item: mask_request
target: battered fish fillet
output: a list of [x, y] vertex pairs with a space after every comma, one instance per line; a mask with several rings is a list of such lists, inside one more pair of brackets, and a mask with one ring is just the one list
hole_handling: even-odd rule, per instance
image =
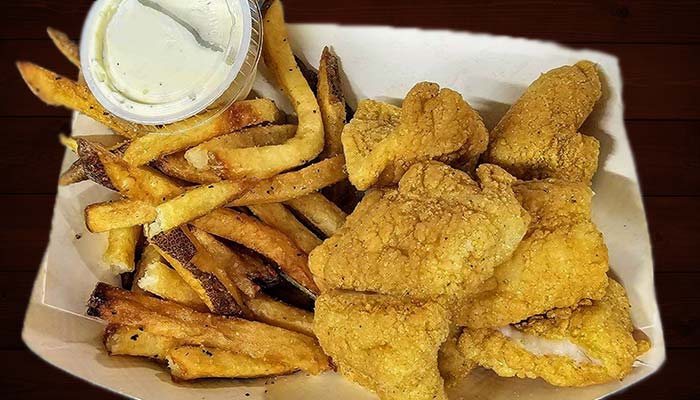
[[437, 162], [432, 161], [414, 165], [402, 178], [397, 189], [372, 190], [368, 193], [336, 234], [312, 251], [309, 257], [309, 264], [316, 282], [323, 291], [335, 288], [407, 296], [423, 299], [446, 295], [450, 297], [475, 292], [484, 281], [492, 276], [494, 267], [508, 258], [524, 235], [530, 218], [518, 202], [511, 188], [514, 178], [496, 165], [480, 165], [476, 173], [481, 184], [472, 180], [468, 174]]
[[450, 387], [455, 385], [469, 374], [478, 364], [472, 360], [467, 358], [459, 351], [458, 342], [461, 332], [461, 328], [453, 326], [450, 330], [448, 337], [441, 347], [438, 353], [438, 367], [441, 375], [444, 380], [446, 387]]
[[591, 112], [596, 102], [601, 96], [601, 83], [594, 63], [587, 61], [581, 61], [572, 66], [565, 66], [549, 71], [538, 78], [509, 110], [491, 133], [490, 144], [484, 158], [486, 162], [499, 165], [520, 179], [558, 178], [570, 181], [590, 183], [597, 168], [599, 149], [598, 139], [576, 132]]
[[630, 306], [622, 285], [611, 279], [605, 297], [589, 306], [582, 306], [573, 311], [568, 319], [540, 319], [529, 323], [520, 330], [509, 326], [498, 330], [465, 328], [459, 339], [459, 348], [465, 357], [493, 370], [500, 376], [527, 378], [542, 378], [555, 386], [587, 386], [622, 379], [630, 372], [636, 358], [651, 348], [648, 339], [635, 339], [630, 314]]
[[540, 314], [552, 309], [570, 307], [585, 299], [601, 299], [604, 295], [608, 280], [606, 273], [608, 269], [608, 252], [601, 233], [591, 221], [591, 208], [592, 190], [584, 183], [570, 183], [554, 180], [519, 182], [513, 186], [517, 198], [532, 217], [528, 232], [509, 260], [495, 268], [494, 276], [496, 283], [495, 289], [481, 292], [456, 312], [455, 320], [459, 325], [475, 328], [493, 328], [522, 321], [533, 315]]
[[416, 85], [407, 95], [401, 108], [371, 100], [362, 101], [350, 123], [345, 126], [341, 136], [350, 182], [362, 191], [374, 186], [386, 186], [397, 182], [410, 166], [418, 162], [435, 159], [464, 169], [473, 168], [480, 154], [484, 152], [488, 144], [488, 133], [479, 114], [464, 101], [460, 94], [449, 89], [440, 90], [438, 84], [423, 82]]
[[347, 378], [360, 384], [377, 393], [382, 400], [421, 400], [446, 399], [443, 387], [443, 381], [439, 374], [437, 361], [440, 344], [445, 341], [448, 334], [448, 314], [445, 308], [436, 303], [422, 302], [404, 297], [400, 297], [352, 292], [332, 291], [323, 294], [317, 299], [314, 323], [314, 331], [325, 353], [332, 357], [340, 372]]

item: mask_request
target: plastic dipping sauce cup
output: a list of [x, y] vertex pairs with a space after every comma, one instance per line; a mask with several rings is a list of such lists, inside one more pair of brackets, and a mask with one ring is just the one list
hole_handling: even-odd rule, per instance
[[100, 104], [113, 114], [125, 120], [148, 125], [162, 125], [183, 120], [207, 110], [206, 118], [201, 119], [202, 124], [235, 101], [246, 97], [252, 86], [261, 49], [262, 35], [260, 9], [255, 1], [241, 0], [98, 0], [93, 5], [84, 24], [80, 46], [81, 68], [87, 85]]

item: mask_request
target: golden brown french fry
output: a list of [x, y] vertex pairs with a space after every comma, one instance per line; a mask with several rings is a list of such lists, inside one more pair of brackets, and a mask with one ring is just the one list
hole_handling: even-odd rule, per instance
[[133, 226], [131, 227], [116, 229], [109, 231], [107, 247], [103, 255], [103, 261], [112, 271], [115, 275], [133, 271], [135, 267], [135, 252], [137, 244], [143, 229], [139, 226]]
[[180, 276], [176, 271], [170, 268], [164, 262], [153, 262], [145, 266], [143, 276], [138, 280], [133, 283], [145, 291], [156, 295], [164, 299], [173, 301], [199, 311], [204, 312], [209, 312], [208, 308], [198, 295]]
[[189, 222], [210, 212], [218, 208], [223, 206], [232, 199], [240, 196], [247, 191], [251, 184], [246, 182], [236, 181], [221, 181], [193, 188], [185, 192], [179, 196], [160, 204], [155, 208], [156, 214], [155, 220], [147, 226], [147, 233], [149, 237], [156, 235], [161, 232], [169, 230]]
[[159, 361], [164, 362], [168, 353], [182, 343], [174, 338], [155, 335], [133, 326], [120, 325], [116, 324], [109, 324], [105, 329], [103, 337], [103, 342], [107, 350], [110, 355], [123, 355], [147, 357]]
[[103, 232], [115, 229], [130, 227], [148, 223], [156, 218], [156, 209], [149, 203], [144, 201], [124, 199], [120, 201], [98, 203], [87, 206], [85, 210], [85, 222], [87, 227], [90, 232]]
[[325, 47], [321, 57], [318, 74], [318, 83], [317, 96], [324, 127], [325, 137], [324, 149], [322, 153], [322, 157], [332, 156], [343, 153], [343, 149], [341, 139], [341, 134], [346, 121], [346, 110], [345, 99], [340, 80], [340, 67], [337, 57], [331, 53], [328, 47]]
[[64, 33], [54, 28], [48, 27], [47, 29], [47, 33], [50, 38], [59, 51], [74, 65], [79, 68], [81, 68], [78, 45], [74, 42]]
[[167, 175], [188, 182], [203, 184], [207, 184], [220, 181], [221, 179], [214, 171], [208, 170], [199, 170], [189, 163], [185, 158], [185, 152], [179, 152], [170, 155], [164, 156], [152, 162], [151, 165], [155, 168]]
[[247, 273], [251, 268], [247, 265], [249, 261], [237, 254], [225, 245], [208, 233], [194, 227], [191, 231], [194, 236], [202, 245], [208, 251], [218, 259], [230, 278], [247, 297], [255, 297], [261, 288], [249, 277]]
[[223, 349], [272, 362], [280, 362], [290, 367], [314, 374], [329, 370], [328, 359], [314, 339], [306, 335], [261, 323], [233, 317], [223, 317], [212, 314], [200, 313], [176, 303], [162, 300], [152, 297], [123, 290], [104, 283], [98, 283], [88, 303], [88, 315], [98, 317], [110, 323], [141, 327], [146, 332], [179, 340], [185, 343]]
[[250, 211], [258, 217], [262, 221], [285, 234], [290, 238], [307, 254], [323, 242], [296, 218], [285, 206], [279, 203], [272, 203], [270, 204], [265, 204], [249, 206]]
[[209, 233], [238, 243], [263, 255], [276, 263], [284, 273], [298, 285], [314, 294], [318, 294], [318, 289], [308, 268], [306, 255], [288, 236], [248, 215], [233, 210], [221, 208], [214, 211], [194, 221], [193, 225]]
[[101, 106], [90, 92], [86, 85], [82, 85], [70, 79], [43, 68], [35, 64], [27, 62], [17, 62], [17, 66], [23, 79], [35, 95], [41, 100], [49, 105], [66, 107], [84, 114], [107, 126], [116, 133], [127, 138], [133, 138], [148, 130], [145, 126], [131, 123], [116, 117]]
[[284, 173], [259, 182], [252, 187], [243, 195], [229, 203], [230, 207], [283, 202], [298, 197], [311, 193], [340, 181], [346, 178], [345, 163], [343, 155], [339, 155], [315, 163], [296, 171]]
[[132, 285], [131, 290], [135, 292], [145, 292], [137, 284], [139, 280], [143, 277], [146, 267], [152, 264], [157, 263], [161, 263], [165, 261], [160, 255], [158, 251], [153, 245], [147, 244], [144, 248], [137, 263], [134, 271]]
[[73, 137], [70, 137], [60, 133], [59, 138], [59, 142], [68, 149], [75, 153], [77, 153], [78, 149], [78, 144], [77, 140]]
[[185, 157], [191, 165], [198, 169], [209, 169], [210, 167], [218, 170], [218, 176], [224, 176], [219, 167], [223, 166], [217, 161], [221, 155], [233, 149], [262, 146], [277, 145], [283, 143], [294, 136], [297, 129], [297, 125], [268, 125], [258, 127], [248, 128], [212, 139], [186, 151]]
[[347, 216], [340, 208], [330, 201], [324, 196], [317, 192], [315, 192], [304, 196], [289, 200], [286, 203], [304, 217], [308, 221], [329, 237], [333, 235], [344, 223]]
[[252, 378], [288, 374], [297, 370], [282, 362], [257, 359], [244, 354], [239, 354], [229, 351], [201, 346], [181, 346], [169, 352], [167, 357], [168, 365], [174, 380], [190, 380], [202, 378]]
[[217, 262], [212, 254], [208, 252], [186, 228], [182, 227], [158, 234], [150, 239], [150, 244], [154, 245], [160, 253], [182, 278], [195, 292], [213, 314], [242, 316], [247, 314], [247, 309], [239, 292], [226, 273]]
[[162, 156], [178, 152], [190, 148], [210, 139], [247, 127], [264, 123], [276, 123], [282, 121], [283, 115], [272, 101], [268, 99], [257, 99], [253, 100], [245, 100], [233, 103], [228, 109], [204, 123], [178, 132], [172, 132], [173, 127], [177, 124], [173, 124], [161, 131], [144, 135], [133, 140], [131, 144], [124, 154], [124, 160], [133, 165], [142, 165], [157, 159]]
[[286, 304], [264, 295], [259, 296], [248, 300], [247, 304], [257, 320], [276, 326], [301, 333], [315, 338], [313, 330], [313, 313]]
[[298, 125], [296, 135], [283, 144], [248, 148], [231, 149], [226, 152], [226, 159], [216, 159], [222, 164], [221, 169], [227, 179], [255, 178], [264, 179], [304, 164], [314, 159], [323, 150], [323, 125], [317, 101], [307, 82], [298, 68], [290, 47], [281, 4], [279, 1], [275, 1], [268, 10], [265, 16], [263, 26], [265, 39], [263, 43], [263, 54], [266, 64], [293, 105], [298, 117]]

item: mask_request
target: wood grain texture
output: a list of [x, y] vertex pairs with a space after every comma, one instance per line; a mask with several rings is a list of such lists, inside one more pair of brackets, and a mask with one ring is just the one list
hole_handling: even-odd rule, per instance
[[[286, 0], [286, 15], [290, 22], [328, 22], [348, 24], [372, 24], [475, 31], [557, 41], [578, 48], [591, 48], [617, 55], [623, 73], [626, 125], [642, 186], [654, 254], [656, 287], [668, 348], [668, 360], [660, 372], [612, 399], [695, 399], [700, 391], [700, 383], [695, 377], [696, 360], [700, 357], [700, 294], [700, 265], [694, 252], [700, 242], [700, 104], [697, 100], [700, 84], [700, 7], [697, 1], [630, 1], [620, 0], [568, 1], [542, 0], [526, 2], [503, 0], [472, 2], [456, 0], [355, 0], [351, 2], [311, 0]], [[41, 399], [55, 397], [115, 399], [120, 397], [78, 380], [42, 362], [25, 348], [19, 336], [31, 286], [48, 239], [58, 171], [63, 152], [55, 136], [68, 128], [68, 110], [46, 106], [33, 97], [21, 81], [13, 63], [16, 59], [30, 60], [72, 77], [76, 69], [63, 59], [46, 38], [45, 27], [50, 25], [66, 31], [77, 39], [85, 13], [94, 0], [20, 0], [3, 2], [0, 18], [0, 121], [4, 129], [0, 157], [0, 171], [4, 172], [0, 193], [0, 321], [0, 357], [10, 366], [0, 377], [5, 398]]]

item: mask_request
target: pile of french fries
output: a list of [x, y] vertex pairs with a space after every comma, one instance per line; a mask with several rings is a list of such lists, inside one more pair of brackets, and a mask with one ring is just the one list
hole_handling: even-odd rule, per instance
[[[291, 125], [272, 101], [264, 98], [238, 101], [219, 114], [212, 111], [166, 126], [138, 125], [115, 117], [98, 103], [81, 78], [73, 80], [27, 62], [18, 62], [20, 73], [33, 92], [47, 104], [66, 107], [89, 116], [110, 128], [119, 140], [107, 142], [94, 137], [61, 137], [61, 142], [79, 157], [59, 179], [62, 186], [89, 180], [117, 192], [121, 199], [90, 205], [85, 210], [85, 223], [90, 232], [106, 232], [109, 238], [103, 261], [117, 274], [132, 282], [131, 287], [119, 288], [99, 283], [89, 302], [88, 314], [108, 322], [103, 341], [110, 354], [148, 357], [166, 363], [175, 379], [185, 380], [209, 377], [245, 378], [285, 374], [300, 370], [314, 374], [329, 369], [329, 362], [312, 334], [313, 313], [287, 304], [266, 294], [263, 290], [287, 281], [300, 293], [312, 300], [318, 291], [307, 265], [307, 254], [344, 223], [346, 214], [319, 191], [324, 188], [337, 199], [349, 187], [339, 137], [348, 115], [339, 80], [338, 61], [326, 48], [323, 53], [316, 84], [310, 85], [292, 54], [280, 2], [275, 0], [267, 10], [264, 22], [264, 61], [296, 110], [297, 122]], [[49, 36], [70, 61], [80, 68], [78, 47], [62, 33], [49, 28]]]

